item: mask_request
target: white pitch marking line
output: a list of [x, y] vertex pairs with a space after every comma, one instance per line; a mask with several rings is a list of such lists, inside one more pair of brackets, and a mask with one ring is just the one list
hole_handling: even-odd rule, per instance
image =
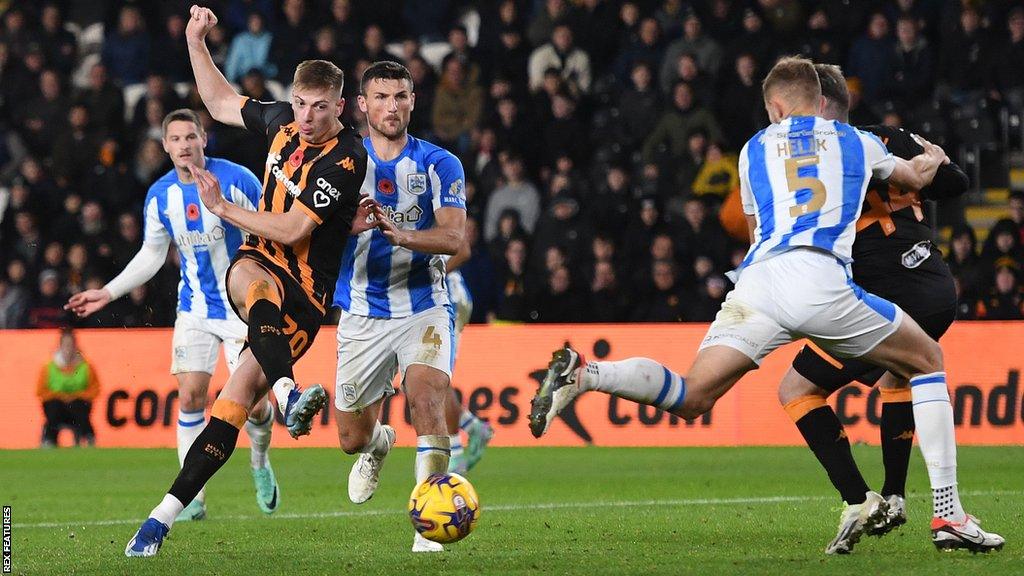
[[[503, 504], [484, 506], [486, 512], [510, 512], [540, 510], [637, 507], [729, 505], [789, 503], [793, 502], [834, 500], [835, 496], [822, 496], [786, 496], [686, 499], [660, 499], [621, 501], [600, 501], [524, 504]], [[277, 513], [270, 519], [315, 519], [349, 517], [366, 517], [399, 514], [401, 510], [390, 509], [339, 511], [316, 513]], [[123, 525], [139, 524], [141, 520], [137, 518], [112, 520], [23, 523], [13, 524], [13, 528], [50, 528]], [[1015, 496], [1024, 495], [1024, 491], [996, 490], [994, 491], [969, 491], [961, 492], [961, 496]], [[237, 516], [214, 517], [211, 521], [246, 521], [261, 517], [255, 515]], [[928, 494], [911, 494], [910, 500], [925, 500]]]

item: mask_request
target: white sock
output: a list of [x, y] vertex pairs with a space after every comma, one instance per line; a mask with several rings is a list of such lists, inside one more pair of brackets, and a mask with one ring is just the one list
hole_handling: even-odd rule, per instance
[[415, 476], [417, 485], [432, 474], [447, 472], [450, 454], [450, 441], [448, 435], [422, 435], [417, 437], [417, 452], [415, 462]]
[[272, 406], [267, 405], [267, 414], [263, 422], [257, 422], [251, 419], [247, 420], [245, 426], [246, 431], [250, 439], [250, 461], [252, 469], [265, 468], [268, 464], [268, 452], [270, 447], [272, 430], [274, 418], [274, 414]]
[[580, 385], [583, 390], [596, 390], [669, 411], [681, 407], [686, 395], [686, 379], [653, 360], [645, 358], [631, 358], [626, 360], [611, 362], [588, 362], [581, 372]]
[[470, 426], [477, 424], [481, 424], [482, 422], [478, 417], [466, 408], [463, 408], [459, 420], [459, 428], [465, 430]]
[[919, 446], [924, 458], [933, 494], [934, 516], [960, 522], [965, 516], [956, 488], [957, 480], [957, 454], [952, 406], [950, 402], [945, 371], [916, 376], [910, 379], [914, 416]]
[[159, 521], [164, 524], [170, 529], [173, 525], [174, 521], [185, 507], [178, 499], [170, 494], [166, 494], [160, 504], [152, 510], [149, 516]]
[[[191, 412], [185, 411], [179, 408], [177, 430], [177, 451], [179, 462], [179, 468], [183, 467], [184, 460], [189, 450], [194, 442], [205, 428], [207, 423], [204, 410], [200, 410]], [[195, 498], [205, 502], [205, 488], [202, 488]]]
[[390, 448], [388, 436], [380, 422], [376, 421], [370, 440], [366, 444], [360, 452], [370, 454], [375, 457], [382, 458], [388, 454]]
[[278, 404], [278, 408], [283, 416], [286, 412], [287, 404], [290, 391], [296, 388], [295, 382], [290, 378], [282, 377], [275, 382], [272, 387], [273, 392]]
[[453, 459], [462, 456], [464, 449], [464, 447], [462, 443], [460, 434], [457, 432], [449, 436], [450, 444], [450, 458]]

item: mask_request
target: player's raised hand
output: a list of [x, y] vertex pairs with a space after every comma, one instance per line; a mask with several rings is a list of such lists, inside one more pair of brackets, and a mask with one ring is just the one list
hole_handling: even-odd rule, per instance
[[377, 226], [389, 243], [395, 246], [403, 246], [407, 235], [406, 231], [396, 225], [379, 204], [372, 207], [373, 212], [373, 216], [377, 222]]
[[933, 144], [917, 134], [911, 134], [912, 138], [924, 149], [923, 155], [924, 154], [940, 164], [949, 164], [951, 161], [946, 153], [940, 146]]
[[208, 33], [219, 21], [211, 9], [195, 5], [190, 6], [190, 16], [185, 31], [185, 36], [188, 43], [193, 44], [203, 43]]
[[379, 207], [379, 203], [368, 195], [362, 195], [357, 210], [350, 227], [350, 235], [357, 235], [365, 231], [379, 226], [379, 222], [374, 215], [374, 207]]
[[219, 216], [221, 215], [227, 202], [223, 195], [219, 181], [214, 174], [193, 164], [189, 164], [189, 170], [197, 186], [201, 201], [210, 211]]
[[63, 309], [73, 312], [77, 316], [81, 318], [87, 317], [106, 306], [111, 300], [111, 294], [105, 289], [91, 289], [73, 295]]

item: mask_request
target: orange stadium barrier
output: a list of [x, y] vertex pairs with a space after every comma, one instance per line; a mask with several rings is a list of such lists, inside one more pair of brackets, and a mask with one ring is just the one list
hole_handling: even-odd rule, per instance
[[[592, 358], [615, 359], [640, 355], [654, 358], [685, 374], [707, 326], [701, 325], [579, 325], [469, 326], [464, 333], [453, 382], [473, 410], [496, 428], [493, 446], [575, 445], [640, 446], [800, 445], [803, 441], [776, 400], [776, 386], [799, 347], [795, 343], [770, 356], [759, 370], [746, 376], [710, 413], [691, 423], [654, 409], [599, 394], [586, 394], [576, 404], [574, 416], [557, 420], [543, 441], [532, 438], [527, 423], [530, 401], [552, 350], [568, 340]], [[169, 374], [171, 333], [169, 329], [79, 331], [80, 348], [97, 370], [102, 391], [91, 412], [99, 447], [174, 447], [177, 387]], [[942, 341], [950, 380], [958, 438], [961, 444], [1024, 444], [1024, 389], [1020, 383], [1024, 330], [1023, 322], [958, 323]], [[0, 331], [0, 375], [3, 415], [0, 419], [0, 448], [30, 448], [39, 446], [43, 417], [35, 392], [39, 370], [56, 349], [57, 331]], [[852, 384], [831, 399], [852, 440], [877, 444], [880, 407], [877, 392]], [[333, 329], [325, 326], [296, 370], [300, 384], [321, 382], [333, 396], [335, 341]], [[280, 425], [274, 435], [274, 446], [337, 446], [335, 428], [327, 409], [309, 437], [293, 441]], [[384, 418], [397, 429], [399, 445], [411, 446], [416, 436], [408, 420], [403, 396], [397, 395], [386, 404]], [[222, 361], [211, 387], [213, 391], [221, 389], [227, 374]]]

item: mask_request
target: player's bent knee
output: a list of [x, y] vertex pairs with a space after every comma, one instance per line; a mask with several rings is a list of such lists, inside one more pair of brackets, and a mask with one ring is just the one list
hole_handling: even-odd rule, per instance
[[345, 432], [339, 431], [339, 443], [342, 450], [347, 454], [351, 455], [359, 453], [363, 450], [369, 441], [369, 436], [360, 432]]

